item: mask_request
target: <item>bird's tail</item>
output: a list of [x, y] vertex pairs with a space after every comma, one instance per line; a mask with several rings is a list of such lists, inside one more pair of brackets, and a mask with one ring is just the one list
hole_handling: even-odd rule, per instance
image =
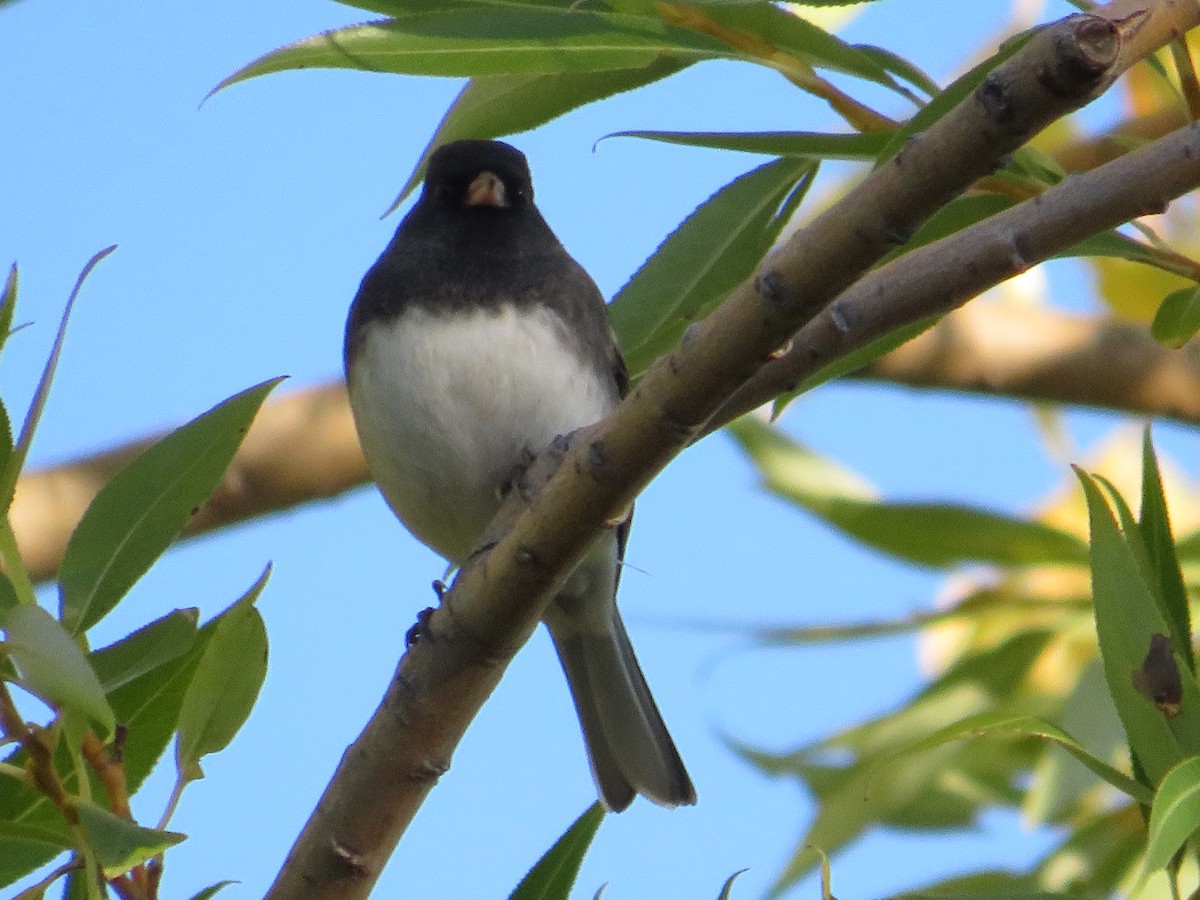
[[697, 799], [694, 787], [648, 687], [619, 614], [614, 609], [613, 626], [607, 634], [555, 633], [567, 629], [553, 629], [552, 635], [572, 693], [601, 800], [612, 811], [624, 810], [638, 793], [665, 807], [695, 804]]

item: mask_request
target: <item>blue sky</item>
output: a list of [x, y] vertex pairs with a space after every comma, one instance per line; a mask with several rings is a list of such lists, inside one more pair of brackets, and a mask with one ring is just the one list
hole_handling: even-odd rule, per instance
[[[399, 220], [380, 219], [461, 83], [333, 71], [287, 73], [238, 85], [199, 106], [207, 91], [237, 67], [287, 41], [361, 18], [358, 11], [329, 2], [168, 4], [24, 0], [0, 8], [0, 263], [20, 262], [23, 288], [17, 320], [33, 322], [4, 350], [0, 388], [11, 409], [23, 409], [77, 270], [101, 246], [120, 244], [85, 288], [34, 454], [35, 465], [63, 460], [180, 423], [253, 382], [288, 373], [286, 391], [339, 376], [342, 327], [349, 300]], [[780, 750], [897, 704], [920, 683], [909, 639], [797, 651], [748, 651], [736, 624], [815, 623], [897, 615], [928, 606], [939, 580], [866, 553], [759, 491], [752, 470], [719, 435], [687, 451], [640, 501], [621, 602], [646, 673], [699, 789], [700, 806], [670, 813], [643, 803], [605, 821], [579, 882], [581, 898], [608, 882], [607, 898], [709, 897], [733, 871], [748, 868], [733, 896], [759, 897], [783, 864], [812, 813], [806, 798], [791, 784], [764, 780], [724, 749], [722, 734]], [[218, 612], [272, 560], [276, 571], [260, 603], [271, 638], [271, 668], [256, 713], [229, 750], [207, 761], [208, 779], [190, 787], [172, 824], [191, 838], [169, 854], [165, 896], [183, 896], [226, 877], [242, 882], [221, 896], [261, 897], [338, 760], [380, 698], [415, 612], [433, 602], [428, 586], [443, 565], [403, 531], [371, 489], [194, 541], [172, 552], [103, 626], [99, 640], [112, 639], [175, 606]], [[683, 216], [722, 184], [759, 163], [754, 157], [599, 138], [621, 128], [770, 129], [835, 127], [830, 114], [770, 73], [730, 64], [707, 64], [652, 89], [589, 108], [514, 141], [530, 158], [542, 211], [564, 242], [610, 296]], [[382, 879], [378, 896], [500, 897], [595, 796], [563, 680], [545, 635], [536, 636], [472, 728]], [[1062, 477], [1039, 449], [1030, 416], [1018, 406], [875, 387], [832, 385], [795, 404], [785, 423], [794, 433], [900, 497], [949, 497], [1020, 511]], [[842, 897], [871, 897], [976, 865], [1021, 864], [1047, 843], [1009, 816], [995, 816], [976, 834], [952, 838], [870, 837], [834, 863], [834, 891]], [[881, 2], [851, 25], [846, 36], [909, 54], [940, 79], [997, 26], [1004, 3]], [[171, 772], [163, 771], [137, 800], [136, 813], [152, 824], [169, 791]], [[848, 674], [834, 704], [825, 694], [830, 670]], [[1073, 417], [1081, 435], [1103, 430], [1103, 416]], [[730, 622], [724, 634], [682, 627], [695, 620]], [[1045, 18], [1066, 14], [1066, 3], [1048, 3]], [[810, 881], [795, 896], [816, 896]]]

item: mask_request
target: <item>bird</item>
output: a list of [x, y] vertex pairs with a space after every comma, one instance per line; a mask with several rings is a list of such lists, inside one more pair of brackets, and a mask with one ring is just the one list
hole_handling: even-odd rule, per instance
[[[445, 143], [430, 154], [422, 192], [364, 278], [349, 310], [344, 341], [344, 362], [351, 409], [368, 468], [394, 514], [415, 537], [456, 566], [470, 559], [520, 466], [559, 437], [604, 418], [628, 391], [629, 380], [600, 289], [560, 242], [535, 205], [530, 167], [523, 153], [505, 142], [475, 139]], [[610, 811], [624, 811], [638, 794], [665, 808], [696, 803], [696, 791], [647, 684], [615, 602], [630, 518], [598, 539], [549, 604], [544, 619], [568, 682], [600, 799]]]

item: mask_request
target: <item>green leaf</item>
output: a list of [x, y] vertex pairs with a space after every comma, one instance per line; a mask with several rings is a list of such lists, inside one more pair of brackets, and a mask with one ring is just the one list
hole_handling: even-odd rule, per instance
[[1192, 339], [1200, 328], [1200, 285], [1173, 291], [1163, 299], [1156, 313], [1151, 326], [1152, 335], [1160, 343], [1171, 348], [1179, 348]]
[[96, 674], [74, 639], [52, 615], [36, 604], [21, 604], [7, 608], [0, 617], [0, 626], [6, 634], [4, 650], [20, 671], [20, 685], [64, 713], [78, 711], [99, 726], [104, 736], [111, 735], [115, 726], [115, 719]]
[[849, 536], [889, 555], [927, 566], [944, 567], [977, 560], [1010, 566], [1050, 563], [1085, 563], [1088, 547], [1074, 535], [1036, 521], [1013, 518], [967, 506], [935, 503], [893, 503], [877, 500], [861, 480], [789, 438], [781, 430], [752, 417], [744, 417], [726, 428], [751, 458], [770, 491], [805, 508]]
[[733, 884], [739, 876], [745, 873], [749, 869], [742, 869], [732, 874], [726, 879], [718, 896], [717, 900], [731, 900]]
[[[113, 690], [107, 697], [117, 719], [128, 727], [123, 753], [123, 765], [128, 789], [131, 795], [138, 790], [157, 762], [174, 734], [184, 696], [198, 664], [219, 623], [239, 605], [240, 600], [200, 629], [190, 650]], [[18, 821], [64, 832], [64, 840], [69, 841], [59, 812], [42, 794], [13, 780], [0, 778], [0, 821]], [[55, 852], [28, 846], [15, 848], [5, 843], [0, 835], [0, 884], [9, 884], [50, 860]], [[62, 771], [70, 772], [70, 761], [62, 746], [55, 765]], [[20, 751], [5, 760], [11, 764], [24, 765], [24, 752]], [[63, 780], [68, 790], [75, 788], [74, 774], [67, 774]]]
[[1117, 231], [1107, 231], [1089, 237], [1056, 255], [1054, 258], [1087, 257], [1111, 257], [1161, 267], [1154, 248]]
[[1195, 672], [1195, 661], [1191, 638], [1192, 631], [1189, 601], [1177, 557], [1162, 480], [1152, 443], [1150, 427], [1146, 426], [1143, 438], [1143, 473], [1141, 513], [1138, 525], [1147, 553], [1151, 579], [1156, 591], [1164, 617], [1168, 623], [1174, 649], [1186, 662], [1190, 670]]
[[83, 632], [105, 616], [178, 536], [196, 510], [206, 501], [221, 479], [265, 397], [281, 381], [277, 377], [236, 395], [151, 446], [112, 478], [95, 497], [70, 538], [59, 569], [60, 617], [71, 633]]
[[0, 570], [0, 621], [3, 621], [6, 611], [15, 607], [21, 603], [20, 599], [12, 583], [4, 573]]
[[267, 637], [261, 616], [253, 604], [265, 585], [270, 573], [269, 567], [248, 591], [220, 621], [199, 662], [180, 709], [176, 745], [176, 765], [181, 780], [193, 780], [204, 776], [199, 766], [202, 757], [220, 750], [227, 746], [247, 719], [264, 681], [267, 667]]
[[941, 317], [930, 317], [900, 327], [831, 362], [803, 381], [795, 391], [782, 395], [776, 399], [772, 416], [777, 419], [787, 404], [796, 397], [829, 381], [860, 370], [937, 324]]
[[1164, 776], [1154, 797], [1149, 820], [1147, 844], [1139, 883], [1144, 883], [1152, 872], [1167, 867], [1176, 853], [1200, 827], [1200, 757], [1191, 757], [1178, 764]]
[[1076, 468], [1087, 499], [1091, 532], [1091, 571], [1097, 631], [1108, 684], [1134, 755], [1154, 785], [1194, 747], [1200, 752], [1200, 691], [1190, 670], [1180, 672], [1182, 695], [1177, 715], [1162, 712], [1136, 683], [1155, 645], [1155, 636], [1170, 633], [1158, 604], [1143, 576], [1144, 569], [1118, 529], [1096, 479]]
[[346, 68], [377, 72], [433, 76], [464, 76], [628, 69], [649, 66], [664, 54], [686, 61], [733, 56], [730, 48], [706, 36], [647, 17], [569, 9], [487, 6], [408, 14], [394, 18], [333, 30], [296, 42], [264, 56], [220, 82], [209, 96], [237, 82], [274, 72], [314, 68]]
[[956, 198], [937, 211], [925, 221], [905, 244], [888, 253], [877, 265], [882, 265], [890, 260], [953, 234], [1014, 206], [1016, 201], [1005, 195], [989, 193]]
[[[924, 71], [907, 59], [884, 48], [868, 45], [858, 44], [854, 47], [858, 52], [868, 55], [884, 70], [906, 81], [930, 97], [937, 95], [941, 89], [939, 84]], [[846, 0], [846, 2], [855, 2], [855, 0]]]
[[224, 888], [240, 882], [232, 880], [225, 880], [207, 887], [194, 895], [189, 900], [209, 900]]
[[468, 82], [444, 116], [400, 193], [386, 213], [392, 213], [423, 179], [428, 158], [435, 147], [461, 138], [490, 138], [526, 131], [582, 106], [668, 77], [687, 67], [688, 61], [669, 56], [662, 56], [643, 67], [590, 72], [565, 72], [534, 74], [510, 74], [474, 77]]
[[605, 811], [601, 803], [595, 803], [582, 814], [541, 858], [526, 875], [510, 895], [511, 900], [567, 900], [585, 855], [605, 815]]
[[[95, 254], [86, 264], [78, 277], [64, 309], [53, 345], [32, 400], [19, 438], [5, 468], [0, 471], [0, 508], [7, 510], [11, 505], [13, 492], [21, 470], [24, 466], [38, 423], [45, 406], [61, 352], [71, 311], [86, 279], [97, 265], [117, 248], [113, 245]], [[15, 276], [10, 275], [10, 280], [15, 291]]]
[[1090, 771], [1114, 787], [1140, 802], [1150, 804], [1154, 794], [1146, 787], [1091, 754], [1072, 737], [1054, 724], [1035, 716], [990, 711], [969, 717], [937, 731], [902, 752], [903, 754], [923, 752], [946, 743], [1000, 733], [1015, 734], [1049, 740], [1061, 747]]
[[64, 830], [60, 831], [18, 821], [0, 820], [0, 848], [4, 849], [6, 856], [9, 851], [22, 844], [37, 848], [42, 851], [58, 852], [73, 847], [69, 834]]
[[638, 375], [656, 358], [676, 344], [688, 324], [702, 317], [749, 275], [785, 225], [815, 177], [816, 163], [807, 159], [784, 159], [764, 164], [723, 187], [685, 219], [624, 286], [610, 304], [610, 313], [631, 374]]
[[[736, 8], [706, 7], [704, 13], [722, 27], [760, 38], [769, 46], [790, 54], [810, 65], [860, 77], [903, 94], [907, 93], [896, 82], [874, 54], [866, 53], [801, 17], [770, 3], [760, 3]], [[760, 61], [756, 55], [746, 52], [742, 57], [750, 61]]]
[[2, 349], [7, 339], [12, 332], [12, 324], [14, 316], [19, 284], [19, 273], [17, 263], [12, 263], [3, 288], [0, 292], [0, 349]]
[[637, 130], [615, 132], [600, 140], [617, 137], [631, 137], [678, 145], [737, 151], [774, 156], [809, 157], [845, 160], [870, 160], [875, 158], [889, 139], [891, 134], [880, 132], [852, 134], [809, 132], [678, 132]]
[[146, 625], [122, 639], [89, 654], [89, 660], [105, 691], [111, 691], [186, 653], [196, 643], [198, 611], [192, 608], [172, 612]]
[[169, 847], [180, 843], [186, 836], [179, 833], [146, 828], [128, 820], [121, 818], [91, 802], [81, 800], [76, 802], [80, 822], [104, 874], [110, 878], [121, 874], [161, 853]]

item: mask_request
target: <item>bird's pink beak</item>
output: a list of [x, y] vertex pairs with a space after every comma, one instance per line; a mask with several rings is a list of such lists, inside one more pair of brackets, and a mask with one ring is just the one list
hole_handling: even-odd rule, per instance
[[504, 184], [498, 176], [489, 171], [483, 171], [470, 184], [466, 193], [465, 206], [488, 206], [498, 208], [504, 208], [508, 206]]

